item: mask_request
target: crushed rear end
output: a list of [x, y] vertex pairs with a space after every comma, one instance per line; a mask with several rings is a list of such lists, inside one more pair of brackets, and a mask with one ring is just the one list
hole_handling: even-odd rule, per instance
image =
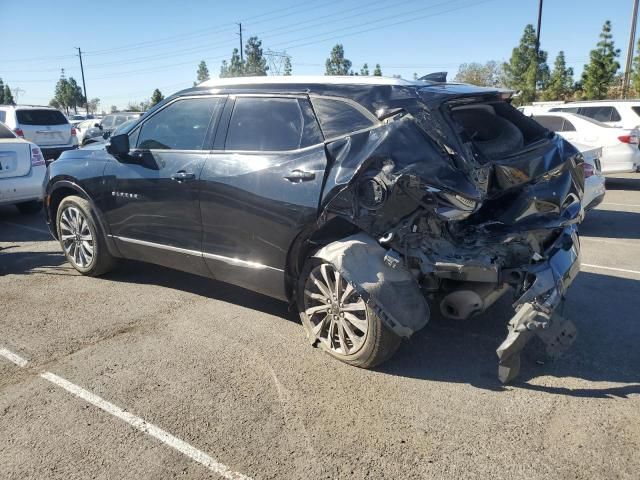
[[[506, 382], [518, 375], [521, 349], [534, 334], [543, 340], [550, 355], [558, 355], [571, 344], [577, 332], [573, 324], [557, 312], [579, 269], [579, 245], [577, 227], [584, 214], [581, 204], [584, 187], [582, 158], [576, 148], [511, 107], [507, 94], [494, 90], [447, 85], [433, 85], [372, 103], [384, 121], [380, 127], [329, 143], [326, 149], [331, 160], [321, 204], [321, 222], [340, 217], [359, 227], [360, 233], [323, 249], [319, 255], [336, 265], [398, 335], [406, 337], [427, 324], [430, 309], [438, 308], [445, 317], [462, 321], [484, 311], [507, 292], [513, 296], [514, 315], [508, 322], [508, 335], [497, 349], [500, 380]], [[358, 260], [364, 251], [372, 260], [367, 265]]]

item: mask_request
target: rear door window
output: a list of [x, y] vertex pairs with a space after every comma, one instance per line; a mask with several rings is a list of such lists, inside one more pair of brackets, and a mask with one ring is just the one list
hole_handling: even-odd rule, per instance
[[[639, 117], [640, 117], [640, 106], [632, 106], [631, 108], [634, 113]], [[1, 116], [3, 112], [0, 112], [0, 114]], [[0, 119], [1, 121], [1, 117]]]
[[292, 98], [262, 97], [237, 97], [229, 125], [225, 146], [225, 150], [264, 151], [283, 151], [296, 150], [321, 143], [323, 139], [319, 127], [308, 102], [304, 99]]
[[29, 109], [27, 110], [17, 110], [16, 115], [18, 123], [24, 125], [61, 125], [68, 124], [67, 120], [61, 112], [56, 110], [47, 110]]
[[611, 106], [589, 106], [587, 107], [581, 107], [578, 113], [598, 121], [603, 122], [620, 121], [621, 117], [615, 108]]
[[356, 131], [371, 127], [376, 123], [356, 107], [346, 102], [337, 99], [319, 98], [312, 98], [312, 103], [323, 131], [325, 138], [329, 139], [349, 134]]
[[534, 116], [533, 119], [549, 130], [556, 132], [562, 131], [562, 127], [564, 119], [562, 117], [554, 116]]
[[0, 111], [0, 122], [5, 122], [6, 120], [6, 112], [4, 111]]
[[575, 126], [569, 121], [570, 120], [564, 119], [561, 132], [562, 131], [565, 132], [573, 131], [577, 131], [576, 130]]
[[219, 114], [225, 103], [225, 97], [205, 97], [203, 98], [188, 98], [175, 101], [152, 116], [142, 124], [137, 140], [137, 147], [141, 149], [189, 150], [202, 150], [206, 148], [204, 144], [212, 119], [217, 120]]

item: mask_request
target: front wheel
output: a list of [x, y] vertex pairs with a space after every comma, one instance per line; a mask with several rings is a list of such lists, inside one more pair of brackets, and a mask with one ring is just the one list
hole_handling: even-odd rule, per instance
[[112, 269], [115, 264], [115, 258], [109, 253], [104, 239], [96, 225], [89, 202], [85, 199], [77, 196], [70, 196], [63, 199], [58, 207], [56, 222], [58, 235], [62, 248], [67, 259], [76, 270], [84, 275], [93, 276], [98, 276]]
[[298, 282], [297, 301], [300, 316], [308, 338], [313, 344], [318, 346], [331, 356], [352, 365], [364, 368], [371, 368], [385, 361], [395, 353], [400, 345], [401, 338], [385, 325], [381, 319], [353, 287], [338, 271], [333, 265], [318, 259], [310, 258], [305, 265]]

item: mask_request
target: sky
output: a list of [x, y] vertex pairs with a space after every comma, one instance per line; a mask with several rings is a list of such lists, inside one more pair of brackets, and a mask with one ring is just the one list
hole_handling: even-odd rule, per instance
[[[461, 63], [508, 60], [527, 23], [537, 23], [538, 0], [332, 0], [318, 1], [282, 0], [247, 0], [239, 1], [217, 0], [110, 0], [106, 2], [58, 2], [30, 0], [28, 12], [24, 12], [26, 3], [0, 0], [0, 44], [8, 48], [0, 48], [0, 78], [18, 94], [18, 103], [47, 104], [52, 97], [61, 69], [82, 84], [76, 46], [82, 49], [88, 98], [100, 97], [100, 109], [109, 111], [111, 104], [124, 109], [128, 103], [148, 99], [155, 88], [168, 95], [194, 84], [198, 62], [205, 60], [213, 77], [218, 75], [221, 61], [231, 56], [232, 49], [239, 46], [238, 22], [242, 23], [244, 40], [255, 34], [263, 41], [263, 50], [284, 51], [291, 56], [294, 74], [307, 75], [324, 74], [324, 63], [333, 45], [342, 43], [355, 71], [367, 62], [371, 71], [376, 63], [380, 63], [384, 75], [399, 75], [406, 78], [438, 71], [448, 71], [451, 80]], [[541, 47], [548, 52], [550, 68], [558, 51], [563, 50], [570, 66], [579, 74], [596, 43], [604, 21], [610, 19], [616, 46], [621, 49], [620, 64], [625, 63], [633, 0], [544, 0]]]

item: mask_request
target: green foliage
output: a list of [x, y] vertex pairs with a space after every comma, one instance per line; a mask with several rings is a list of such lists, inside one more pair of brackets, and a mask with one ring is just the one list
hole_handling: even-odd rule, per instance
[[283, 70], [283, 75], [288, 76], [292, 75], [292, 67], [291, 60], [290, 56], [286, 56], [284, 59]]
[[590, 52], [590, 60], [589, 64], [585, 65], [582, 77], [583, 94], [585, 99], [601, 99], [606, 98], [608, 90], [614, 81], [615, 76], [620, 66], [617, 60], [621, 50], [615, 48], [611, 32], [611, 24], [608, 19], [604, 24], [600, 36], [600, 40], [597, 44], [596, 48]]
[[461, 64], [454, 79], [457, 82], [466, 83], [480, 86], [497, 87], [502, 85], [502, 73], [500, 65], [494, 61], [488, 61], [485, 65], [474, 62]]
[[152, 107], [161, 102], [164, 98], [160, 90], [156, 88], [153, 92], [150, 101], [150, 107]]
[[525, 28], [518, 47], [514, 48], [509, 62], [502, 65], [504, 83], [507, 87], [520, 92], [516, 103], [529, 103], [535, 100], [536, 96], [536, 89], [544, 89], [549, 78], [549, 69], [546, 62], [547, 58], [547, 53], [541, 49], [536, 56], [536, 33], [533, 25], [528, 24]]
[[245, 65], [244, 61], [240, 58], [239, 50], [234, 48], [231, 58], [229, 69], [229, 77], [239, 77], [244, 76], [245, 72]]
[[203, 60], [199, 63], [197, 71], [197, 80], [194, 85], [197, 84], [201, 83], [210, 79], [209, 71], [205, 61]]
[[376, 64], [375, 67], [373, 74], [375, 76], [382, 76], [382, 71], [380, 65], [381, 64]]
[[342, 44], [336, 44], [331, 51], [330, 56], [325, 63], [325, 69], [326, 67], [325, 75], [348, 75], [352, 66], [352, 62], [344, 57], [344, 49]]
[[366, 76], [370, 75], [369, 69], [367, 63], [365, 63], [361, 69], [360, 71], [360, 75]]
[[3, 99], [3, 103], [7, 105], [15, 105], [15, 102], [10, 88], [8, 84], [4, 86]]
[[0, 79], [0, 105], [4, 104], [4, 83], [1, 77]]
[[637, 43], [636, 50], [636, 55], [633, 59], [631, 78], [631, 83], [632, 87], [636, 94], [636, 95], [640, 95], [640, 38]]
[[116, 113], [118, 110], [117, 106], [113, 105], [110, 108], [110, 113]]
[[[246, 61], [244, 67], [244, 76], [266, 76], [269, 68], [266, 60], [263, 55], [263, 51], [261, 47], [262, 43], [257, 36], [253, 36], [248, 39], [244, 49]], [[233, 63], [231, 67], [233, 68]]]
[[77, 107], [82, 105], [86, 102], [81, 88], [73, 77], [66, 79], [63, 68], [60, 78], [57, 83], [55, 89], [54, 97], [50, 104], [54, 103], [58, 106], [56, 107], [64, 110], [68, 115], [70, 109], [73, 109], [76, 114], [77, 112]]
[[573, 93], [573, 69], [566, 66], [566, 62], [564, 52], [560, 51], [557, 56], [554, 63], [554, 68], [550, 76], [549, 82], [542, 94], [542, 98], [546, 101], [566, 100], [572, 97]]

